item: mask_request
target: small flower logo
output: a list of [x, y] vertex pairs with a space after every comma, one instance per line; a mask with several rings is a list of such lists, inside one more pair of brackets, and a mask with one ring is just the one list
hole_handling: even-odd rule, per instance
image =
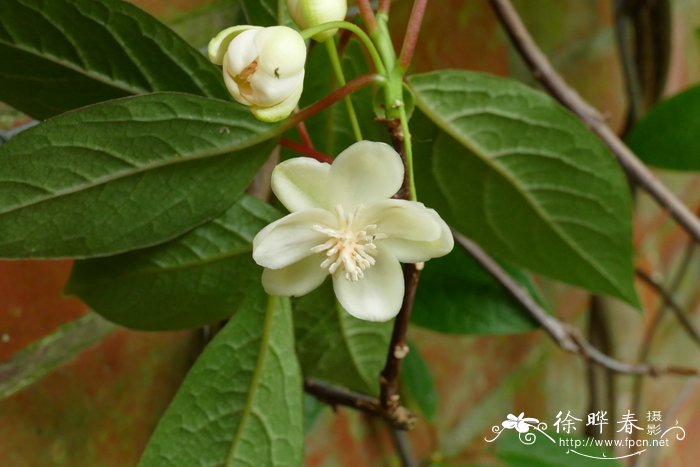
[[524, 412], [521, 412], [517, 417], [512, 414], [507, 414], [507, 420], [502, 422], [502, 426], [507, 429], [514, 429], [520, 433], [527, 433], [531, 427], [536, 426], [539, 422], [539, 420], [535, 418], [524, 418]]

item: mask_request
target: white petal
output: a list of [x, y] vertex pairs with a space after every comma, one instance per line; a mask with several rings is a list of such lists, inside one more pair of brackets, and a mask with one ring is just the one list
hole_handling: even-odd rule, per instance
[[278, 269], [288, 266], [312, 254], [311, 248], [323, 243], [328, 239], [327, 235], [316, 232], [312, 227], [316, 224], [331, 226], [336, 221], [335, 217], [327, 211], [320, 209], [313, 209], [290, 214], [278, 220], [267, 226], [256, 235], [253, 242], [253, 259], [260, 265], [267, 268]]
[[437, 238], [432, 240], [424, 239], [413, 239], [401, 238], [401, 236], [390, 237], [377, 243], [378, 247], [387, 250], [400, 261], [406, 263], [416, 263], [426, 261], [433, 258], [441, 257], [451, 252], [454, 246], [454, 240], [451, 232], [448, 226], [433, 209], [424, 208], [427, 213], [433, 218], [433, 222], [438, 225], [440, 234]]
[[328, 174], [330, 169], [330, 165], [307, 157], [298, 157], [283, 162], [277, 165], [272, 173], [271, 184], [273, 192], [284, 206], [291, 212], [315, 208], [324, 207], [327, 199]]
[[231, 41], [238, 35], [243, 32], [250, 29], [259, 29], [259, 27], [248, 25], [238, 25], [240, 26], [235, 26], [225, 29], [212, 38], [208, 45], [208, 57], [211, 62], [217, 65], [222, 65], [224, 60], [224, 56], [226, 53]]
[[234, 76], [239, 74], [247, 67], [258, 58], [258, 51], [255, 42], [255, 38], [265, 29], [260, 27], [254, 27], [239, 34], [230, 42], [225, 59], [228, 62], [230, 71]]
[[[296, 24], [302, 29], [306, 29], [326, 22], [337, 21], [342, 21], [347, 14], [347, 0], [300, 1], [294, 0], [288, 0], [288, 8], [290, 15]], [[335, 34], [338, 30], [330, 30], [314, 35], [312, 39], [321, 42]]]
[[243, 96], [241, 92], [237, 82], [233, 78], [230, 72], [229, 67], [229, 62], [225, 59], [223, 64], [224, 70], [224, 78], [225, 84], [229, 92], [236, 101], [244, 105], [249, 106], [251, 105], [250, 101]]
[[502, 426], [507, 429], [512, 429], [516, 427], [517, 422], [509, 420], [502, 422]]
[[328, 275], [328, 270], [320, 267], [323, 257], [318, 254], [306, 257], [300, 261], [280, 269], [273, 269], [265, 268], [262, 277], [262, 283], [265, 290], [269, 295], [284, 296], [299, 296], [307, 294], [322, 284], [324, 280]]
[[273, 123], [283, 120], [290, 116], [296, 107], [303, 91], [303, 81], [294, 93], [293, 93], [286, 99], [277, 105], [269, 107], [260, 107], [254, 106], [250, 108], [255, 117], [262, 121]]
[[375, 223], [378, 227], [378, 231], [390, 237], [397, 237], [412, 240], [436, 240], [440, 235], [440, 225], [435, 220], [433, 213], [421, 203], [412, 201], [393, 199], [386, 199], [369, 205], [361, 210], [355, 224], [359, 227]]
[[306, 44], [300, 33], [291, 28], [284, 26], [265, 27], [255, 39], [255, 41], [260, 60], [259, 65], [264, 68], [269, 75], [276, 75], [281, 78], [285, 78], [298, 75], [304, 68], [307, 53]]
[[258, 68], [254, 74], [250, 76], [249, 81], [253, 91], [250, 96], [246, 96], [259, 107], [269, 107], [280, 103], [296, 92], [303, 83], [304, 74], [303, 71], [295, 75], [285, 78], [278, 78], [273, 75], [268, 75], [264, 69]]
[[346, 208], [351, 209], [360, 204], [366, 204], [389, 198], [399, 190], [403, 182], [404, 172], [403, 164], [399, 155], [394, 149], [384, 143], [362, 141], [352, 145], [346, 149], [336, 158], [331, 167], [330, 179], [333, 195], [332, 204], [341, 204]]
[[529, 425], [525, 424], [527, 423], [518, 422], [515, 427], [518, 432], [521, 433], [525, 433], [529, 432]]
[[336, 297], [345, 310], [356, 318], [371, 321], [388, 321], [397, 315], [400, 310], [404, 294], [404, 281], [402, 269], [398, 260], [386, 253], [380, 251], [376, 258], [376, 264], [364, 271], [364, 278], [354, 282], [346, 279], [342, 273], [333, 276], [333, 284]]

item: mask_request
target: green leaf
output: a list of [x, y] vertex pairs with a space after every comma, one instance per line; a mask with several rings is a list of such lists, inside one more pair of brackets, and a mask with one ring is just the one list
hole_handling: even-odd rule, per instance
[[207, 347], [192, 368], [165, 414], [160, 421], [140, 461], [140, 467], [161, 466], [228, 466], [241, 465], [292, 466], [301, 465], [303, 445], [302, 386], [301, 375], [294, 351], [292, 318], [288, 298], [266, 297], [258, 287], [257, 290]]
[[359, 392], [375, 395], [379, 392], [378, 376], [385, 362], [392, 326], [391, 322], [379, 323], [360, 320], [351, 316], [337, 303], [329, 280], [323, 286], [311, 293], [294, 301], [295, 329], [297, 344], [297, 353], [305, 376], [325, 380]]
[[403, 362], [400, 375], [402, 386], [402, 391], [408, 401], [414, 403], [428, 420], [433, 421], [437, 413], [438, 400], [438, 396], [433, 376], [428, 365], [422, 356], [420, 350], [413, 341], [409, 345], [410, 350], [406, 356]]
[[0, 147], [0, 258], [75, 257], [82, 258], [114, 254], [165, 242], [222, 213], [238, 198], [272, 150], [272, 143], [259, 144], [279, 132], [279, 127], [258, 122], [241, 105], [185, 94], [155, 94], [112, 101], [61, 115], [22, 133]]
[[477, 242], [495, 256], [556, 279], [621, 298], [634, 305], [638, 303], [633, 278], [630, 193], [622, 171], [602, 143], [572, 115], [547, 96], [513, 81], [478, 73], [458, 71], [440, 71], [411, 77], [409, 81], [416, 95], [416, 104], [442, 131], [435, 134], [428, 150], [417, 156], [430, 159], [422, 164], [429, 173], [416, 172], [423, 177], [431, 177], [438, 193], [420, 189], [419, 193], [457, 229]]
[[252, 261], [252, 241], [257, 232], [280, 216], [275, 210], [260, 200], [244, 196], [221, 216], [172, 241], [149, 248], [109, 257], [76, 262], [66, 292], [77, 295], [95, 311], [109, 320], [131, 328], [147, 330], [185, 329], [204, 325], [229, 317], [260, 280], [261, 269]]
[[0, 100], [38, 119], [44, 119], [82, 106], [125, 96], [161, 91], [176, 91], [227, 99], [228, 94], [224, 86], [221, 71], [167, 27], [146, 13], [126, 2], [115, 0], [1, 0], [0, 5]]
[[289, 25], [290, 23], [285, 0], [242, 0], [243, 7], [249, 24], [260, 26], [264, 26]]
[[650, 165], [661, 168], [675, 170], [696, 171], [700, 170], [700, 111], [700, 86], [696, 86], [678, 94], [654, 107], [633, 129], [628, 138], [628, 144], [641, 160]]
[[[498, 335], [525, 332], [536, 328], [537, 324], [474, 259], [457, 246], [449, 255], [429, 261], [422, 273], [413, 308], [412, 323], [441, 333], [475, 335]], [[538, 292], [530, 280], [523, 272], [511, 267], [505, 267], [509, 274], [528, 290], [532, 296], [539, 298]]]

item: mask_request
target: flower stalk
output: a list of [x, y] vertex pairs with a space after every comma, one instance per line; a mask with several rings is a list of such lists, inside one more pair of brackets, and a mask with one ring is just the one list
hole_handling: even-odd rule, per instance
[[[334, 40], [330, 39], [324, 42], [339, 86], [344, 86], [346, 82], [340, 59], [337, 50], [336, 45]], [[350, 95], [344, 97], [345, 106], [348, 114], [356, 141], [360, 141], [363, 139], [361, 130]]]

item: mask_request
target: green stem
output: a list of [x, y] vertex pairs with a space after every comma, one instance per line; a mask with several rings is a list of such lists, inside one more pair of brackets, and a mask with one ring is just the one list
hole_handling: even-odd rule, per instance
[[[344, 86], [346, 82], [341, 63], [339, 58], [334, 39], [329, 37], [325, 42], [329, 57], [336, 76], [336, 78], [340, 86]], [[352, 101], [351, 96], [344, 96], [344, 100], [353, 131], [356, 141], [361, 141], [363, 139], [360, 127]]]
[[380, 75], [387, 76], [387, 71], [376, 48], [367, 34], [360, 28], [356, 25], [352, 23], [344, 21], [336, 21], [321, 24], [301, 31], [302, 37], [306, 40], [321, 32], [334, 29], [345, 29], [353, 32], [364, 45], [369, 53], [372, 60], [377, 71]]
[[409, 199], [413, 201], [417, 201], [417, 193], [415, 185], [413, 163], [412, 140], [407, 117], [405, 105], [401, 105], [399, 112], [402, 132], [404, 139], [404, 147], [406, 170], [408, 175], [409, 195]]

